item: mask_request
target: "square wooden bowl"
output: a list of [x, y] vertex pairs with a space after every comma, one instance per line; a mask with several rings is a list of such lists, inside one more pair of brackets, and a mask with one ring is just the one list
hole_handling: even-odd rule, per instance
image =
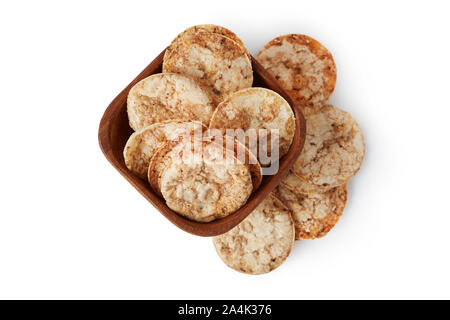
[[127, 96], [130, 89], [139, 81], [153, 74], [161, 73], [165, 49], [112, 101], [106, 110], [100, 122], [98, 139], [101, 149], [108, 160], [130, 184], [170, 221], [182, 230], [198, 236], [214, 236], [227, 232], [248, 216], [253, 210], [279, 183], [288, 172], [301, 152], [304, 144], [306, 133], [305, 120], [300, 109], [279, 85], [255, 59], [251, 56], [254, 79], [253, 87], [263, 87], [273, 90], [286, 99], [292, 108], [296, 119], [295, 123], [296, 127], [293, 142], [288, 153], [280, 160], [278, 173], [271, 176], [264, 176], [261, 185], [257, 191], [252, 194], [246, 204], [238, 210], [225, 218], [207, 223], [202, 223], [189, 220], [173, 211], [168, 207], [163, 199], [154, 193], [147, 181], [141, 179], [128, 170], [124, 162], [123, 149], [129, 137], [133, 132], [128, 122], [127, 109]]

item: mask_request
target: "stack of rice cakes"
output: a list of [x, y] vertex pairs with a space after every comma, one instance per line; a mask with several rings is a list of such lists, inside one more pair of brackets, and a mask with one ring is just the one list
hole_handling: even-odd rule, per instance
[[[124, 150], [126, 167], [142, 178], [148, 180], [152, 189], [163, 198], [171, 209], [191, 220], [205, 222], [223, 218], [241, 208], [262, 181], [262, 167], [271, 163], [259, 163], [259, 146], [246, 142], [241, 143], [232, 136], [225, 136], [228, 129], [255, 129], [257, 133], [277, 131], [276, 142], [279, 146], [279, 157], [285, 156], [292, 142], [295, 129], [294, 115], [288, 103], [276, 93], [264, 88], [252, 88], [253, 77], [249, 53], [237, 35], [225, 28], [213, 25], [202, 25], [189, 28], [175, 38], [165, 53], [162, 73], [143, 79], [130, 90], [127, 109], [130, 125], [135, 131], [130, 137]], [[336, 68], [331, 54], [319, 42], [304, 35], [286, 35], [270, 41], [258, 54], [257, 60], [279, 81], [281, 85], [303, 109], [307, 125], [307, 135], [304, 149], [288, 175], [276, 189], [240, 224], [228, 232], [213, 239], [215, 248], [220, 258], [231, 268], [249, 274], [269, 273], [284, 262], [290, 253], [295, 240], [322, 238], [336, 224], [343, 212], [347, 198], [346, 183], [359, 171], [365, 152], [363, 136], [356, 122], [348, 113], [326, 104], [334, 89], [336, 78]], [[270, 144], [265, 151], [270, 154]], [[194, 146], [201, 146], [199, 153]]]

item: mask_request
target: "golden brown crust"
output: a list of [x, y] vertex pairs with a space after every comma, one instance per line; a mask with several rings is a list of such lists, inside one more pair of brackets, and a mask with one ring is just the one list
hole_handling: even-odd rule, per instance
[[189, 219], [200, 222], [208, 222], [225, 217], [238, 209], [245, 204], [252, 191], [252, 182], [250, 173], [247, 166], [233, 159], [224, 156], [224, 146], [217, 143], [202, 141], [197, 141], [201, 147], [195, 151], [195, 145], [185, 140], [179, 143], [184, 148], [177, 148], [176, 154], [171, 155], [171, 159], [160, 174], [160, 184], [161, 192], [167, 204], [172, 210]]
[[336, 67], [331, 53], [320, 43], [316, 40], [305, 35], [297, 34], [288, 34], [274, 39], [267, 43], [264, 47], [258, 54], [256, 59], [267, 69], [267, 71], [279, 81], [281, 85], [296, 102], [305, 107], [320, 104], [326, 103], [334, 90], [336, 81]]
[[199, 33], [189, 34], [174, 40], [165, 52], [163, 64], [163, 72], [171, 72], [186, 75], [198, 81], [210, 94], [216, 105], [224, 99], [230, 94], [244, 88], [251, 87], [253, 82], [253, 75], [251, 63], [246, 53], [237, 42], [219, 34], [204, 32]]
[[274, 195], [269, 195], [245, 220], [228, 232], [219, 236], [214, 237], [213, 241], [216, 251], [225, 264], [229, 267], [237, 271], [249, 274], [261, 274], [270, 272], [275, 269], [283, 263], [291, 252], [294, 241], [295, 232], [293, 220], [290, 212]]
[[287, 188], [281, 183], [274, 191], [274, 195], [280, 199], [291, 211], [294, 220], [297, 240], [304, 239], [314, 239], [324, 237], [336, 224], [343, 213], [347, 199], [347, 189], [346, 185], [341, 186], [324, 193], [305, 195], [293, 192]]

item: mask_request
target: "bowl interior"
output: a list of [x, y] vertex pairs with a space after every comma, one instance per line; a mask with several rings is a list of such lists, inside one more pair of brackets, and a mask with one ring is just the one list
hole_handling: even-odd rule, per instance
[[126, 109], [126, 102], [128, 93], [132, 86], [144, 78], [156, 73], [161, 73], [164, 51], [157, 57], [113, 100], [106, 110], [102, 118], [99, 129], [99, 143], [102, 150], [108, 160], [125, 178], [134, 187], [171, 222], [183, 230], [192, 234], [202, 236], [214, 236], [227, 232], [242, 221], [278, 184], [292, 166], [303, 148], [306, 132], [305, 121], [300, 109], [279, 85], [275, 79], [269, 75], [265, 69], [252, 57], [252, 64], [254, 75], [253, 87], [263, 87], [273, 90], [285, 98], [291, 106], [295, 114], [296, 124], [294, 139], [288, 153], [280, 159], [278, 172], [274, 175], [264, 176], [261, 185], [257, 191], [252, 194], [246, 204], [234, 213], [222, 219], [206, 223], [201, 223], [189, 220], [181, 216], [167, 207], [164, 200], [154, 193], [148, 183], [135, 175], [126, 168], [123, 156], [123, 149], [129, 137], [133, 131], [129, 125]]

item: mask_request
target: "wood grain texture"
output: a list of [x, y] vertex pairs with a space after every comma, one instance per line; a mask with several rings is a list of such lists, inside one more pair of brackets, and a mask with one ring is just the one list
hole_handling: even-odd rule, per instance
[[246, 204], [234, 213], [222, 219], [206, 223], [197, 222], [186, 219], [170, 209], [165, 203], [164, 199], [160, 198], [151, 188], [148, 182], [141, 179], [126, 168], [123, 156], [123, 149], [127, 140], [133, 131], [129, 126], [126, 108], [127, 96], [130, 89], [139, 81], [153, 74], [161, 72], [165, 49], [110, 103], [103, 116], [100, 123], [98, 136], [100, 147], [107, 159], [132, 186], [139, 192], [170, 221], [182, 230], [198, 236], [214, 236], [222, 234], [228, 231], [245, 219], [268, 194], [274, 189], [288, 172], [301, 152], [304, 144], [306, 133], [306, 126], [304, 117], [300, 109], [280, 86], [277, 81], [251, 56], [254, 78], [253, 86], [264, 87], [275, 91], [288, 101], [293, 110], [296, 120], [296, 127], [293, 142], [288, 152], [280, 161], [278, 174], [270, 176], [264, 176], [261, 185], [257, 191], [251, 195]]

